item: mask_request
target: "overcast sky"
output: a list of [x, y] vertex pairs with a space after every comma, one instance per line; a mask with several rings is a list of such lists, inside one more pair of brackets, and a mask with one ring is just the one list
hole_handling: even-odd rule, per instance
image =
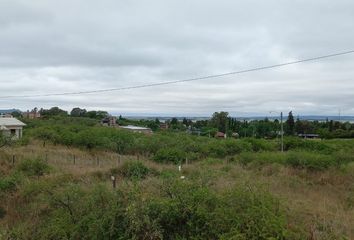
[[[0, 0], [0, 96], [42, 94], [114, 88], [169, 81], [239, 70], [285, 62], [354, 49], [354, 0], [283, 0], [252, 1], [212, 0], [139, 0], [102, 0], [98, 1], [80, 0], [34, 0]], [[269, 111], [292, 111], [297, 115], [337, 115], [340, 108], [343, 115], [354, 115], [354, 54], [329, 59], [239, 75], [156, 87], [87, 95], [0, 99], [0, 109], [17, 108], [24, 110], [40, 107], [58, 106], [67, 110], [77, 106], [88, 109], [101, 109], [116, 114], [136, 114], [190, 116], [209, 116], [212, 112], [224, 110], [235, 116], [269, 115]]]

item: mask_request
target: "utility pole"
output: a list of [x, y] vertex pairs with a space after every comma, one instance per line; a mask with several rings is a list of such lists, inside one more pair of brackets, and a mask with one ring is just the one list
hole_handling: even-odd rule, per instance
[[[280, 117], [281, 131], [280, 129], [281, 139], [281, 152], [284, 152], [284, 133], [283, 118], [283, 112], [280, 112]], [[274, 113], [279, 113], [279, 112], [271, 111], [268, 113], [276, 112]]]
[[284, 146], [283, 137], [284, 133], [283, 124], [283, 112], [281, 112], [281, 152], [284, 152]]

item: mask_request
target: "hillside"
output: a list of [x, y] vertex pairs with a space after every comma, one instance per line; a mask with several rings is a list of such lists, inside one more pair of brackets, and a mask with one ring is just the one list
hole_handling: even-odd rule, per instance
[[[64, 125], [62, 120], [38, 121], [28, 125], [25, 138], [13, 145], [0, 149], [0, 219], [0, 236], [6, 239], [352, 239], [354, 235], [354, 140], [304, 140], [286, 137], [284, 153], [279, 152], [279, 143], [275, 140], [251, 139], [217, 139], [194, 136], [177, 132], [157, 132], [152, 135], [137, 134], [122, 130], [98, 126], [94, 121], [82, 119], [74, 121], [67, 119]], [[115, 188], [111, 177], [115, 176]]]

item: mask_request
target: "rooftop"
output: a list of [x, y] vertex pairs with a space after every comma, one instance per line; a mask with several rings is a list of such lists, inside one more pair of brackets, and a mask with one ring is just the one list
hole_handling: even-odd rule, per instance
[[152, 130], [149, 128], [136, 126], [130, 125], [126, 126], [120, 126], [120, 128], [128, 129], [133, 130]]
[[0, 126], [25, 126], [26, 124], [22, 122], [15, 118], [0, 117]]

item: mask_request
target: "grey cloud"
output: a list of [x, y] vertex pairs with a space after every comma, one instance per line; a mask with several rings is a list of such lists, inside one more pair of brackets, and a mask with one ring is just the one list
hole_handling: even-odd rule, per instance
[[[30, 1], [20, 0], [2, 0], [0, 6], [0, 96], [79, 91], [130, 86], [163, 81], [168, 81], [238, 70], [290, 61], [354, 48], [353, 40], [354, 36], [354, 2], [349, 0], [337, 1], [307, 1], [303, 0], [289, 1], [214, 1], [194, 0], [185, 2], [179, 1], [120, 1], [106, 0], [102, 1], [66, 0], [61, 1], [47, 0]], [[326, 60], [259, 72], [195, 82], [149, 88], [90, 95], [20, 99], [0, 99], [0, 108], [18, 107], [23, 109], [56, 105], [69, 109], [78, 106], [94, 109], [99, 108], [114, 112], [139, 113], [193, 114], [206, 115], [219, 110], [226, 110], [236, 114], [267, 114], [271, 110], [285, 110], [293, 109], [299, 114], [336, 114], [340, 107], [344, 114], [354, 114], [354, 83], [353, 54]]]

